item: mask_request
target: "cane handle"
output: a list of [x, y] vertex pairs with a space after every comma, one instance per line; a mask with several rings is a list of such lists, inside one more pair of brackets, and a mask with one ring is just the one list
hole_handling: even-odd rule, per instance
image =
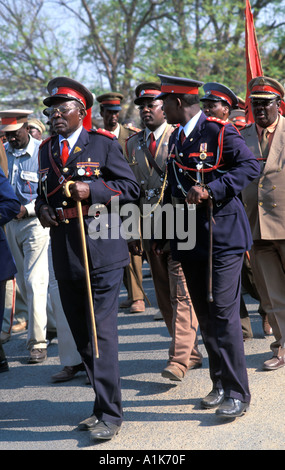
[[71, 180], [67, 182], [66, 183], [64, 186], [64, 190], [65, 194], [67, 197], [71, 197], [71, 194], [69, 188], [70, 184], [74, 184], [74, 181]]

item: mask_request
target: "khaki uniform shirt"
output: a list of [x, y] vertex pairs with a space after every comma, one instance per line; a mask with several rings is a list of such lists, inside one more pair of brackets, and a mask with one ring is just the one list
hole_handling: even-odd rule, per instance
[[[163, 198], [162, 189], [163, 185], [163, 181], [155, 169], [149, 163], [144, 151], [141, 146], [140, 141], [143, 138], [148, 148], [149, 140], [150, 130], [146, 128], [133, 136], [128, 140], [126, 145], [127, 149], [127, 157], [130, 165], [136, 177], [138, 183], [141, 189], [141, 195], [139, 203], [140, 210], [142, 217], [141, 222], [147, 223], [146, 219], [151, 216], [152, 220], [152, 231], [153, 227], [154, 214], [150, 215], [151, 207], [155, 208], [158, 202], [161, 203]], [[170, 136], [175, 128], [165, 122], [163, 125], [154, 132], [156, 139], [156, 147], [155, 160], [162, 171], [165, 172], [166, 168], [166, 162], [168, 155], [168, 144]], [[149, 240], [145, 239], [143, 241], [143, 246], [146, 251], [149, 251]]]
[[8, 167], [7, 158], [4, 146], [1, 140], [0, 141], [0, 166], [2, 169], [6, 177], [7, 177], [8, 173]]
[[[285, 213], [284, 209], [285, 201], [285, 118], [281, 115], [274, 133], [266, 162], [261, 162], [262, 172], [259, 178], [255, 179], [242, 193], [242, 197], [251, 228], [253, 240], [285, 240]], [[247, 145], [257, 158], [262, 157], [255, 124], [252, 124], [241, 131]]]
[[124, 125], [120, 124], [119, 124], [115, 130], [114, 132], [110, 132], [116, 136], [123, 150], [123, 153], [126, 158], [126, 142], [129, 137], [137, 132], [137, 129], [125, 127]]

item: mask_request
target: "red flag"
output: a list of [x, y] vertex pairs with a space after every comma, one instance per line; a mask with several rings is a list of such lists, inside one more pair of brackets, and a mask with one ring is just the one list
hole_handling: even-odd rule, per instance
[[263, 76], [263, 72], [260, 58], [257, 40], [256, 35], [251, 7], [249, 0], [246, 0], [245, 19], [245, 42], [246, 56], [247, 78], [247, 89], [245, 109], [246, 117], [247, 122], [254, 122], [249, 97], [248, 83], [254, 78], [259, 76]]
[[281, 104], [279, 112], [284, 116], [285, 116], [285, 102], [281, 100]]
[[91, 109], [93, 108], [89, 108], [87, 111], [87, 113], [83, 121], [83, 127], [87, 130], [91, 129], [92, 127], [92, 118]]

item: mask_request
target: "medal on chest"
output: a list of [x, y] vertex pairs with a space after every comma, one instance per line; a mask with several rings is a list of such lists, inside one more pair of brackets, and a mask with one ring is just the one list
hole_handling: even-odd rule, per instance
[[99, 162], [91, 162], [91, 158], [90, 160], [89, 158], [87, 162], [77, 162], [77, 175], [80, 176], [90, 177], [95, 176], [98, 178], [101, 174], [99, 166]]
[[200, 146], [200, 157], [199, 155], [200, 160], [205, 160], [207, 157], [207, 143], [201, 143]]

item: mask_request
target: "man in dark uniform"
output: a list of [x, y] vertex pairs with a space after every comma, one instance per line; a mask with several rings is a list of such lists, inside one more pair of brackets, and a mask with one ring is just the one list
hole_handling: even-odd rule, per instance
[[[207, 82], [203, 87], [205, 94], [200, 100], [202, 103], [202, 109], [206, 116], [216, 117], [225, 121], [230, 121], [230, 115], [235, 111], [237, 106], [238, 106], [239, 100], [232, 90], [224, 85], [216, 82]], [[242, 294], [241, 295], [240, 316], [244, 340], [253, 337], [253, 335], [250, 320]], [[248, 272], [249, 267], [248, 252], [244, 255], [244, 261], [242, 269], [242, 281], [246, 278], [248, 286], [248, 277], [244, 275]], [[236, 120], [236, 128], [240, 121]], [[238, 111], [239, 115], [240, 111]]]
[[[138, 200], [139, 188], [123, 154], [116, 137], [105, 131], [86, 130], [81, 126], [87, 111], [93, 104], [93, 94], [81, 84], [65, 77], [59, 77], [50, 81], [47, 88], [50, 95], [44, 100], [44, 104], [49, 107], [49, 117], [53, 129], [58, 135], [52, 136], [40, 145], [39, 160], [41, 178], [36, 206], [37, 214], [43, 226], [50, 228], [52, 251], [54, 268], [59, 287], [63, 308], [95, 393], [95, 401], [92, 416], [80, 423], [79, 429], [91, 430], [91, 439], [110, 439], [118, 433], [123, 419], [118, 358], [117, 309], [124, 268], [129, 262], [128, 247], [120, 231], [116, 231], [117, 237], [111, 237], [113, 228], [117, 228], [120, 223], [118, 215], [110, 212], [114, 200], [121, 204]], [[93, 341], [84, 266], [77, 208], [78, 200], [82, 205], [91, 285], [98, 342], [99, 358]], [[72, 181], [69, 187], [71, 198], [65, 195], [63, 188], [67, 181]], [[64, 150], [67, 145], [68, 151]]]
[[238, 103], [238, 99], [231, 89], [222, 84], [215, 82], [207, 82], [203, 87], [205, 94], [200, 100], [202, 103], [202, 109], [206, 116], [210, 116], [218, 118], [227, 121], [229, 117], [231, 110], [236, 107]]
[[[3, 226], [13, 218], [17, 216], [21, 209], [21, 206], [10, 184], [4, 174], [3, 170], [0, 167], [0, 264], [1, 268], [0, 273], [0, 331], [1, 333], [5, 302], [6, 281], [13, 278], [16, 272], [16, 268], [14, 260], [11, 253], [4, 233]], [[6, 357], [3, 349], [1, 339], [0, 342], [0, 372], [7, 372], [9, 369]]]
[[[246, 146], [243, 139], [235, 128], [219, 119], [207, 116], [200, 110], [199, 99], [199, 88], [203, 83], [188, 79], [160, 75], [162, 94], [157, 97], [164, 100], [163, 108], [169, 123], [180, 123], [179, 127], [172, 133], [169, 143], [170, 155], [168, 162], [168, 185], [165, 195], [165, 203], [184, 204], [184, 214], [187, 219], [188, 205], [196, 206], [196, 244], [192, 250], [179, 249], [177, 237], [171, 240], [172, 258], [181, 261], [191, 297], [198, 319], [203, 340], [209, 356], [210, 374], [213, 384], [213, 390], [200, 402], [204, 408], [218, 408], [216, 412], [219, 416], [232, 418], [242, 415], [249, 407], [250, 397], [239, 314], [240, 302], [240, 275], [244, 252], [250, 248], [252, 242], [250, 230], [246, 215], [238, 195], [245, 186], [259, 174], [259, 166], [254, 156]], [[212, 298], [208, 298], [209, 230], [212, 224]]]
[[[108, 92], [96, 97], [96, 99], [100, 105], [100, 112], [104, 125], [104, 129], [110, 132], [116, 136], [123, 150], [124, 156], [128, 159], [126, 149], [126, 143], [129, 137], [139, 131], [139, 129], [125, 126], [119, 123], [119, 115], [122, 108], [121, 103], [124, 97], [121, 93], [115, 92]], [[128, 309], [130, 313], [139, 313], [145, 311], [144, 294], [142, 280], [142, 258], [129, 253], [130, 259], [130, 264], [124, 269], [124, 281], [128, 294], [128, 298], [120, 304], [120, 307]]]

